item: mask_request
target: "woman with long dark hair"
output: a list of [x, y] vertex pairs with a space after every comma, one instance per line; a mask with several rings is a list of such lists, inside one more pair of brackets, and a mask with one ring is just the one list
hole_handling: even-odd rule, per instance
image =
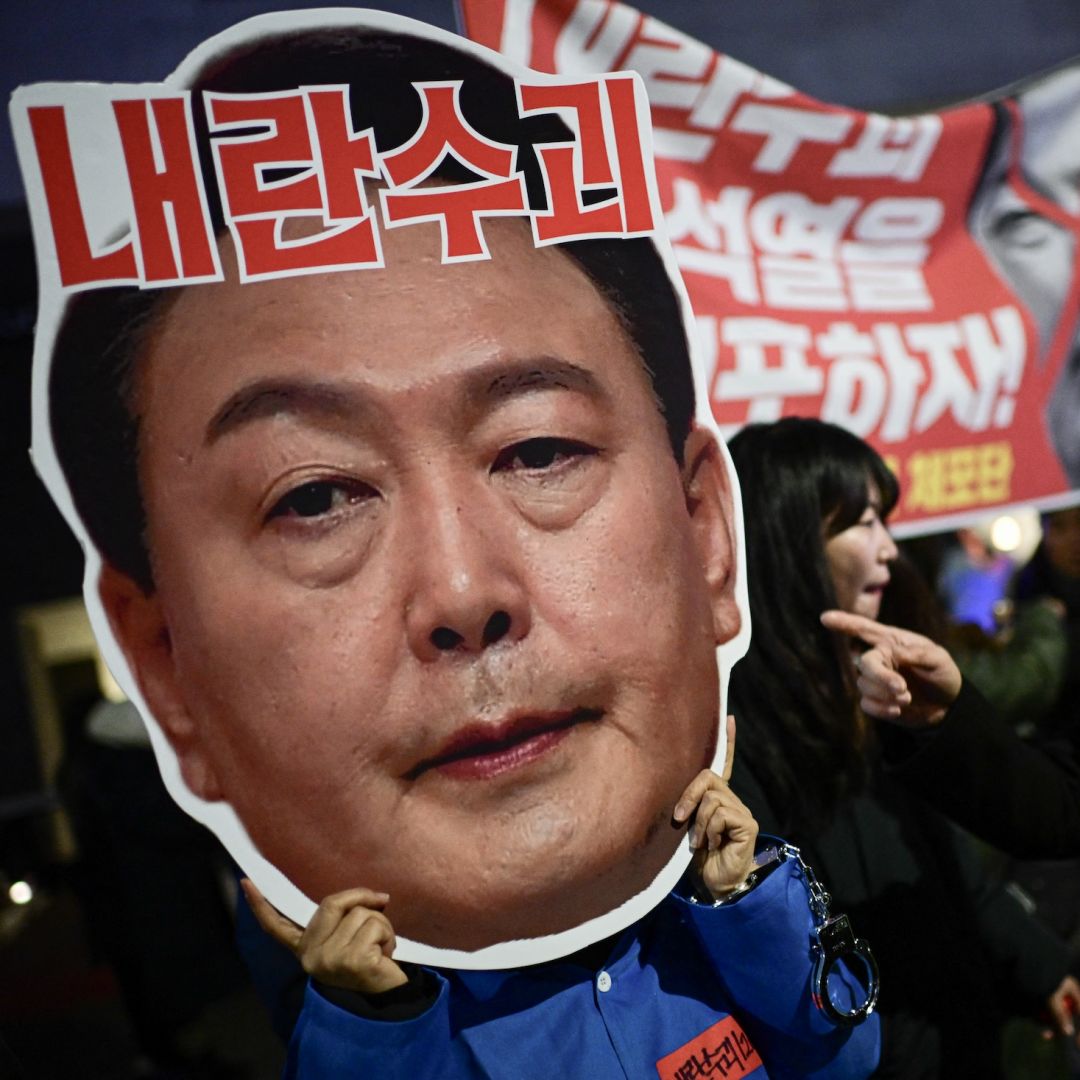
[[898, 499], [897, 481], [872, 448], [842, 429], [813, 420], [785, 420], [773, 425], [751, 425], [729, 443], [743, 490], [753, 643], [734, 675], [731, 692], [733, 711], [748, 722], [740, 726], [740, 741], [769, 780], [769, 791], [783, 811], [784, 827], [819, 828], [839, 799], [860, 789], [866, 780], [866, 721], [857, 706], [849, 643], [820, 624], [821, 611], [839, 606], [827, 552], [834, 537], [840, 538], [853, 528], [865, 532], [875, 570], [858, 598], [860, 613], [874, 618], [897, 550], [883, 523]]
[[899, 495], [896, 480], [873, 449], [852, 434], [821, 421], [793, 418], [745, 428], [729, 443], [743, 491], [752, 631], [750, 650], [734, 671], [729, 706], [740, 719], [740, 758], [731, 784], [759, 821], [762, 831], [785, 836], [802, 848], [860, 932], [872, 943], [882, 971], [883, 1049], [878, 1076], [991, 1078], [1000, 1075], [999, 1029], [1005, 1015], [1024, 1006], [1034, 1013], [1066, 983], [1069, 957], [1062, 944], [1034, 921], [1011, 895], [987, 880], [957, 832], [922, 798], [912, 795], [886, 767], [888, 744], [895, 733], [862, 710], [854, 639], [824, 627], [820, 614], [831, 608], [875, 620], [898, 552], [884, 524]]

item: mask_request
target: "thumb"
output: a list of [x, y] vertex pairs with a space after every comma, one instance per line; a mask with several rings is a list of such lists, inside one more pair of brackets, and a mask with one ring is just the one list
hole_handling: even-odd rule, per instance
[[261, 928], [271, 937], [291, 950], [296, 950], [303, 933], [302, 928], [282, 914], [267, 901], [251, 880], [245, 877], [241, 879], [240, 885], [250, 908]]

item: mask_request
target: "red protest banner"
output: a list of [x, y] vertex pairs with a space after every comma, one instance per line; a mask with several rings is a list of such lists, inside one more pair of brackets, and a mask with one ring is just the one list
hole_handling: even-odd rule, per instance
[[849, 428], [875, 445], [901, 477], [903, 496], [895, 518], [903, 531], [959, 521], [1009, 503], [1067, 501], [1080, 483], [1080, 368], [1077, 345], [1080, 153], [1068, 158], [1068, 131], [1080, 129], [1080, 70], [1066, 69], [1007, 98], [910, 117], [886, 117], [818, 102], [623, 4], [593, 0], [463, 0], [465, 31], [534, 68], [568, 76], [634, 69], [645, 81], [651, 105], [658, 186], [669, 232], [698, 321], [714, 413], [725, 430], [790, 414], [818, 415]]

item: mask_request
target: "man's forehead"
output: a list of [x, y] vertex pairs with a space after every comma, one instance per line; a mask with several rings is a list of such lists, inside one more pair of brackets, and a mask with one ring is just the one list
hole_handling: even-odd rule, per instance
[[[212, 298], [231, 284], [243, 295], [266, 285], [288, 288], [289, 283], [302, 279], [328, 283], [347, 274], [359, 289], [374, 292], [390, 287], [389, 278], [414, 277], [434, 281], [440, 278], [460, 280], [464, 289], [471, 278], [479, 282], [495, 271], [501, 279], [525, 291], [533, 291], [551, 279], [574, 279], [603, 300], [601, 292], [575, 261], [557, 245], [536, 246], [528, 220], [517, 217], [497, 217], [485, 220], [484, 234], [488, 249], [487, 257], [466, 262], [446, 263], [442, 257], [442, 236], [439, 222], [423, 221], [383, 231], [382, 248], [383, 266], [358, 269], [347, 268], [310, 274], [286, 275], [264, 281], [242, 281], [236, 245], [227, 231], [217, 239], [225, 281], [187, 286], [179, 291]], [[285, 243], [300, 243], [326, 230], [321, 217], [289, 219], [283, 226], [282, 238]]]
[[[448, 267], [478, 265], [508, 257], [563, 260], [567, 258], [557, 243], [537, 246], [529, 219], [515, 214], [486, 216], [482, 218], [481, 231], [489, 257], [448, 262], [443, 255], [445, 223], [435, 220], [418, 219], [396, 226], [384, 226], [380, 231], [380, 246], [385, 266], [416, 259], [444, 264]], [[309, 240], [327, 231], [327, 225], [320, 215], [286, 217], [281, 224], [281, 240], [287, 244]], [[219, 249], [226, 260], [224, 267], [226, 279], [237, 276], [237, 250], [231, 232], [223, 232], [218, 239]], [[377, 207], [382, 186], [368, 182], [363, 185], [369, 207]], [[418, 189], [448, 186], [435, 178], [418, 185]], [[377, 275], [380, 267], [365, 268], [365, 273]], [[321, 276], [325, 271], [319, 271], [313, 276]], [[325, 274], [337, 272], [329, 268]]]
[[[631, 339], [613, 307], [574, 260], [556, 247], [536, 248], [527, 221], [509, 218], [487, 223], [491, 259], [445, 265], [440, 258], [440, 232], [434, 222], [387, 232], [386, 267], [241, 283], [232, 239], [227, 234], [219, 240], [226, 281], [187, 287], [163, 311], [144, 348], [139, 383], [142, 389], [174, 381], [170, 368], [217, 384], [219, 399], [209, 406], [216, 415], [230, 415], [226, 400], [241, 388], [225, 385], [231, 367], [244, 382], [298, 373], [309, 359], [313, 377], [350, 375], [374, 380], [395, 379], [399, 368], [417, 368], [417, 354], [427, 354], [428, 371], [435, 373], [441, 360], [460, 354], [458, 368], [482, 366], [499, 357], [518, 365], [503, 378], [493, 372], [491, 400], [542, 384], [595, 392], [598, 383], [589, 370], [611, 366], [612, 356], [596, 354], [594, 343], [603, 340], [630, 358], [639, 380], [649, 382]], [[242, 398], [265, 403], [281, 396], [276, 388], [274, 394], [253, 393]], [[290, 238], [317, 232], [318, 224], [309, 222]], [[534, 378], [529, 372], [532, 359], [547, 376]], [[548, 375], [561, 370], [560, 380]]]

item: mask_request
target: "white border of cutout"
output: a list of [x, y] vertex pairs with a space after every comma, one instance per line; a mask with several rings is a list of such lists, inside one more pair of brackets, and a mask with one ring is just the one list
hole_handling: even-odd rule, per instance
[[[52, 351], [68, 292], [62, 289], [26, 110], [29, 106], [71, 102], [73, 83], [44, 83], [18, 89], [11, 101], [12, 123], [34, 229], [40, 293], [32, 388], [32, 461], [85, 552], [84, 598], [105, 662], [145, 718], [162, 776], [172, 798], [189, 814], [211, 830], [269, 900], [294, 921], [305, 925], [317, 906], [258, 852], [230, 806], [198, 799], [184, 786], [175, 753], [148, 711], [112, 633], [96, 590], [102, 561], [77, 513], [55, 453], [48, 421], [47, 390]], [[409, 34], [449, 45], [514, 77], [555, 84], [577, 81], [533, 72], [472, 41], [409, 18], [367, 9], [327, 8], [256, 16], [202, 42], [162, 84], [82, 84], [90, 110], [110, 100], [163, 90], [184, 90], [215, 56], [268, 34], [327, 28], [367, 28]], [[563, 932], [539, 938], [507, 941], [471, 952], [438, 948], [398, 937], [396, 958], [428, 965], [468, 969], [499, 969], [533, 964], [563, 956], [616, 933], [642, 918], [670, 892], [689, 864], [690, 848], [683, 843], [649, 886], [612, 911]], [[697, 423], [716, 434], [732, 486], [736, 537], [736, 599], [741, 619], [739, 634], [716, 651], [721, 680], [720, 727], [714, 766], [725, 758], [726, 687], [731, 666], [746, 652], [750, 627], [745, 571], [741, 497], [733, 467], [712, 416], [702, 360], [690, 304], [663, 228], [651, 236], [679, 298], [693, 366]], [[636, 75], [641, 143], [647, 160], [652, 160], [652, 136], [644, 90]], [[93, 221], [111, 221], [122, 228], [121, 216], [104, 191], [80, 192], [84, 196], [104, 196]], [[663, 221], [654, 175], [650, 172], [650, 197], [655, 221]], [[97, 164], [109, 158], [109, 148], [96, 145]], [[123, 161], [117, 142], [112, 160]], [[122, 233], [115, 227], [106, 233], [113, 239]]]

